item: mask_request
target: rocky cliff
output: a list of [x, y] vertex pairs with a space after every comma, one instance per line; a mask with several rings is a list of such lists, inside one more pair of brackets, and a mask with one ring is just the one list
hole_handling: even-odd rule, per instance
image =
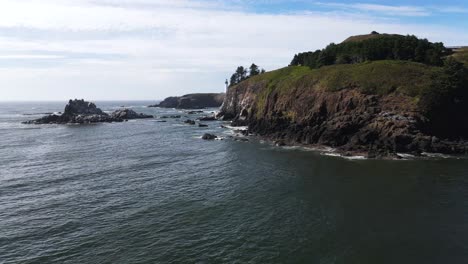
[[398, 153], [406, 153], [419, 154], [423, 152], [430, 152], [462, 154], [467, 153], [468, 147], [465, 140], [468, 136], [468, 112], [465, 99], [459, 94], [447, 95], [441, 92], [437, 85], [448, 78], [441, 68], [409, 62], [391, 61], [383, 61], [354, 65], [336, 65], [313, 70], [305, 67], [289, 67], [252, 78], [228, 89], [226, 97], [219, 114], [220, 118], [233, 121], [233, 125], [248, 126], [250, 132], [283, 144], [317, 145], [334, 147], [342, 152], [366, 154], [370, 157], [383, 157], [394, 156]]
[[169, 97], [164, 100], [159, 104], [148, 106], [151, 107], [175, 108], [184, 109], [200, 109], [214, 107], [220, 107], [225, 97], [225, 93], [199, 93], [197, 94], [189, 94], [179, 97]]

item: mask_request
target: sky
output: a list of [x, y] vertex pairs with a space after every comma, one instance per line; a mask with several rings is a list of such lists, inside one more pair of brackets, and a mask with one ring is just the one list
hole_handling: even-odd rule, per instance
[[323, 48], [331, 42], [339, 43], [351, 35], [365, 34], [375, 31], [388, 33], [411, 34], [450, 46], [468, 45], [468, 0], [443, 1], [439, 0], [346, 1], [304, 0], [0, 0], [0, 101], [36, 101], [66, 100], [73, 98], [83, 98], [89, 100], [158, 100], [170, 96], [196, 92], [221, 92], [225, 90], [224, 82], [239, 65], [248, 66], [254, 62], [268, 71], [287, 66], [295, 53]]

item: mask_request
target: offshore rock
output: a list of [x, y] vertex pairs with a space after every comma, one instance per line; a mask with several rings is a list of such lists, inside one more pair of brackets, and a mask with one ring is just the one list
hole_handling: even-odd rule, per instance
[[202, 136], [203, 141], [204, 140], [213, 140], [217, 138], [217, 136], [212, 134], [206, 133]]
[[83, 124], [92, 123], [115, 122], [122, 122], [131, 119], [148, 118], [152, 118], [152, 116], [142, 114], [138, 114], [132, 110], [128, 109], [118, 110], [114, 112], [110, 115], [104, 112], [93, 103], [82, 100], [76, 100], [69, 100], [62, 115], [58, 115], [52, 114], [38, 119], [22, 122], [26, 124]]
[[154, 116], [140, 113], [136, 113], [136, 112], [130, 109], [121, 109], [123, 110], [118, 110], [114, 111], [111, 115], [112, 118], [119, 119], [139, 119], [154, 118]]

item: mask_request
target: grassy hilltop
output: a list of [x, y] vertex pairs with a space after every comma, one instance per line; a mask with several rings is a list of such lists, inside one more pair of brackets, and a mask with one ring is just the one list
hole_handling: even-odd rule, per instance
[[[290, 66], [248, 78], [244, 83], [263, 83], [266, 87], [259, 94], [256, 104], [260, 114], [267, 98], [273, 93], [286, 94], [292, 89], [300, 89], [305, 93], [312, 90], [331, 91], [339, 91], [347, 89], [356, 89], [363, 93], [382, 96], [393, 94], [412, 98], [411, 102], [424, 111], [435, 111], [446, 106], [450, 107], [450, 102], [456, 99], [464, 98], [468, 87], [468, 77], [466, 69], [462, 69], [458, 62], [468, 64], [468, 48], [457, 51], [452, 56], [452, 51], [444, 47], [442, 43], [434, 43], [411, 36], [407, 36], [373, 33], [373, 34], [350, 37], [340, 44], [331, 44], [327, 48], [313, 52], [307, 52], [296, 54]], [[339, 59], [344, 57], [354, 59], [344, 62]], [[383, 57], [388, 59], [379, 59]]]

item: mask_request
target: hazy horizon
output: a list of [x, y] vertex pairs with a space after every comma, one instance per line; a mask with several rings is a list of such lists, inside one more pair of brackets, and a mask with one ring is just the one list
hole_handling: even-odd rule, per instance
[[374, 30], [383, 33], [412, 34], [436, 42], [443, 42], [448, 46], [468, 45], [468, 36], [464, 33], [467, 25], [468, 4], [463, 1], [452, 1], [449, 6], [442, 0], [420, 1], [350, 1], [339, 0], [328, 2], [301, 0], [290, 1], [280, 0], [257, 1], [241, 0], [194, 1], [184, 0], [78, 0], [73, 2], [64, 0], [28, 0], [24, 1], [4, 0], [0, 6], [0, 87], [2, 93], [0, 101], [63, 101], [73, 98], [82, 98], [93, 101], [150, 100], [161, 100], [166, 97], [201, 92], [221, 92], [225, 90], [224, 82], [239, 65], [248, 66], [253, 62], [268, 71], [287, 66], [295, 53], [323, 48], [331, 42], [339, 43], [351, 35], [366, 34]]

